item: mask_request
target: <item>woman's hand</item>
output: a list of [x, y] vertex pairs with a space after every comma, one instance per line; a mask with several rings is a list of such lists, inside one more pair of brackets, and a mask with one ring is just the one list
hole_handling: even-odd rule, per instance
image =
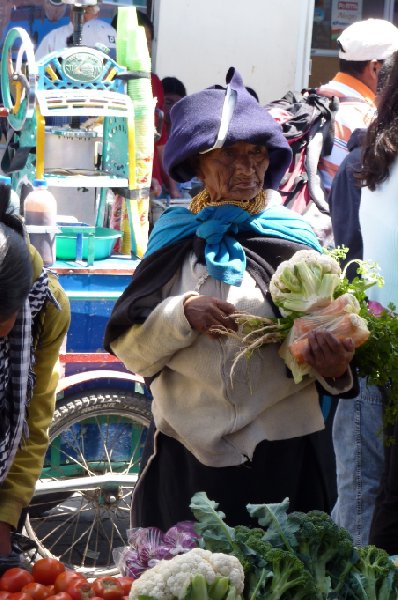
[[184, 304], [184, 312], [185, 316], [192, 328], [202, 333], [205, 333], [211, 337], [216, 338], [222, 334], [212, 333], [212, 328], [217, 328], [221, 326], [236, 331], [238, 327], [234, 319], [228, 316], [236, 312], [234, 305], [227, 302], [222, 301], [215, 297], [200, 295], [198, 296], [192, 296], [187, 299]]
[[304, 353], [306, 363], [310, 365], [320, 375], [325, 378], [339, 378], [345, 374], [354, 354], [354, 346], [353, 342], [350, 338], [340, 341], [332, 334], [326, 331], [314, 330], [308, 334], [308, 340], [309, 344]]

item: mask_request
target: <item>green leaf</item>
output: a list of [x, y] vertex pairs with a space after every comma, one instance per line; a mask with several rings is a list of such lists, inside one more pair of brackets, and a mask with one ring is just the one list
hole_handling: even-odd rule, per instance
[[205, 577], [201, 574], [196, 574], [191, 580], [185, 592], [182, 597], [182, 600], [209, 600], [207, 584]]
[[198, 522], [195, 527], [198, 534], [203, 537], [206, 548], [214, 552], [223, 552], [229, 554], [233, 553], [235, 536], [235, 530], [224, 522], [225, 515], [222, 511], [217, 511], [218, 504], [208, 498], [205, 492], [197, 492], [191, 499], [190, 508]]
[[230, 586], [230, 588], [226, 597], [225, 600], [243, 600], [241, 595], [237, 593], [235, 586]]
[[289, 506], [289, 499], [285, 498], [283, 502], [279, 503], [261, 504], [248, 504], [247, 509], [251, 517], [257, 519], [258, 522], [265, 530], [264, 540], [269, 542], [276, 547], [284, 547], [291, 552], [297, 544], [295, 534], [299, 529], [299, 525], [288, 521], [287, 511]]
[[226, 577], [217, 577], [213, 584], [209, 587], [209, 600], [224, 600], [229, 590], [230, 585], [229, 584], [229, 579]]

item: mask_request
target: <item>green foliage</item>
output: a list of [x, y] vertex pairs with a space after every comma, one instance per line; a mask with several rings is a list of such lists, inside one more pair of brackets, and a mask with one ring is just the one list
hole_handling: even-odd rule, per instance
[[295, 549], [297, 554], [313, 576], [320, 594], [318, 597], [323, 598], [332, 592], [338, 594], [344, 585], [347, 574], [357, 558], [353, 546], [352, 538], [346, 530], [336, 525], [328, 514], [318, 511], [311, 511], [306, 513], [293, 512], [288, 518], [299, 526], [296, 535], [297, 545]]
[[235, 547], [234, 538], [235, 540], [235, 530], [227, 525], [224, 520], [225, 516], [223, 512], [217, 510], [218, 504], [207, 498], [206, 492], [198, 492], [191, 498], [190, 508], [197, 521], [196, 528], [197, 533], [203, 538], [204, 544], [207, 549], [213, 552], [221, 552], [230, 553]]
[[[348, 532], [334, 523], [329, 515], [318, 510], [307, 513], [293, 512], [288, 514], [288, 499], [279, 504], [248, 505], [249, 514], [258, 520], [261, 527], [238, 526], [234, 528], [226, 528], [220, 513], [211, 516], [217, 505], [209, 500], [204, 493], [194, 495], [191, 503], [197, 507], [198, 501], [202, 508], [197, 513], [201, 521], [198, 526], [204, 537], [204, 545], [218, 543], [224, 537], [225, 549], [229, 544], [231, 553], [238, 557], [244, 567], [245, 579], [244, 600], [392, 600], [398, 598], [398, 571], [384, 551], [371, 546], [356, 549]], [[210, 536], [206, 531], [206, 522], [210, 522]]]
[[398, 572], [396, 568], [390, 560], [388, 554], [383, 550], [371, 545], [358, 549], [358, 560], [355, 564], [349, 576], [345, 590], [347, 599], [360, 600], [395, 600], [398, 596]]
[[[384, 421], [385, 425], [394, 424], [398, 419], [398, 320], [395, 306], [391, 304], [381, 312], [376, 315], [370, 310], [367, 300], [368, 289], [376, 284], [379, 288], [385, 284], [377, 264], [369, 261], [354, 260], [348, 263], [343, 272], [341, 282], [335, 293], [335, 297], [348, 292], [354, 295], [361, 304], [360, 316], [366, 319], [370, 335], [366, 343], [355, 350], [355, 363], [359, 377], [366, 378], [370, 385], [376, 385], [384, 387], [385, 393]], [[356, 277], [350, 282], [346, 277], [346, 271], [348, 266], [353, 263], [358, 265]], [[336, 248], [333, 252], [336, 259], [345, 258], [347, 247]], [[393, 441], [386, 438], [386, 443]]]
[[270, 600], [278, 600], [283, 598], [285, 600], [314, 600], [317, 596], [317, 589], [313, 578], [301, 560], [291, 552], [278, 548], [271, 548], [265, 556], [265, 558], [271, 571], [271, 575], [265, 579], [265, 583], [262, 598], [266, 598]]
[[266, 529], [265, 539], [270, 542], [273, 546], [286, 548], [291, 551], [295, 539], [294, 535], [297, 529], [296, 524], [288, 522], [287, 513], [289, 503], [289, 499], [285, 498], [284, 502], [271, 504], [248, 504], [247, 509], [251, 517], [257, 519], [258, 523]]

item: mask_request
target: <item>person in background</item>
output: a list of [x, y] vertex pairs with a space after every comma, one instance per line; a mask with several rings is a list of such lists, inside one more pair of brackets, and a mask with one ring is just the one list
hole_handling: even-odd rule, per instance
[[186, 96], [186, 90], [184, 84], [180, 80], [175, 77], [169, 77], [162, 78], [162, 83], [164, 95], [164, 116], [166, 128], [168, 135], [170, 132], [170, 127], [171, 123], [170, 118], [170, 111], [175, 104], [184, 97]]
[[[362, 235], [364, 259], [375, 261], [379, 266], [385, 281], [383, 288], [375, 286], [368, 290], [369, 300], [380, 304], [385, 307], [392, 303], [398, 306], [398, 277], [397, 264], [398, 208], [397, 194], [398, 184], [398, 51], [394, 56], [390, 75], [383, 90], [376, 117], [369, 127], [363, 153], [362, 169], [360, 175], [363, 184], [359, 215]], [[395, 443], [385, 446], [385, 461], [380, 490], [376, 499], [375, 508], [369, 539], [370, 543], [382, 548], [392, 555], [398, 554], [398, 425], [396, 422], [387, 433], [393, 436]]]
[[[169, 136], [171, 123], [170, 118], [170, 111], [177, 102], [186, 96], [186, 90], [183, 82], [175, 77], [166, 77], [162, 79], [162, 84], [164, 92], [164, 113], [165, 125], [167, 133], [167, 137]], [[198, 184], [195, 180], [182, 183], [175, 182], [170, 176], [166, 176], [168, 183], [168, 187], [171, 191], [170, 196], [176, 198], [186, 198], [190, 199], [192, 192], [192, 187]]]
[[[333, 424], [333, 442], [336, 459], [338, 498], [331, 515], [335, 522], [350, 532], [357, 546], [368, 545], [370, 527], [384, 463], [383, 437], [380, 433], [383, 426], [383, 392], [379, 387], [368, 385], [365, 379], [361, 379], [359, 394], [356, 398], [349, 400], [340, 399], [336, 411]], [[361, 169], [363, 146], [366, 139], [366, 129], [355, 129], [348, 143], [349, 153], [340, 166], [333, 181], [329, 201], [334, 239], [336, 246], [343, 245], [349, 248], [344, 264], [352, 260], [363, 258], [363, 246], [359, 218], [361, 195], [361, 183], [358, 176]], [[376, 99], [376, 104], [380, 103], [380, 98], [396, 59], [396, 52], [385, 60], [379, 72]], [[354, 263], [348, 267], [347, 274], [350, 279], [356, 276], [358, 266]]]
[[375, 113], [375, 97], [379, 72], [385, 59], [398, 49], [398, 29], [390, 22], [379, 19], [369, 19], [364, 21], [355, 22], [343, 31], [337, 40], [339, 48], [339, 71], [332, 80], [320, 87], [318, 91], [322, 95], [339, 97], [340, 104], [335, 118], [334, 131], [334, 141], [331, 154], [322, 158], [319, 169], [326, 195], [328, 197], [333, 179], [339, 166], [347, 155], [347, 143], [354, 129], [368, 126]]
[[[325, 201], [328, 201], [332, 182], [340, 165], [348, 153], [347, 144], [354, 129], [367, 127], [375, 113], [375, 97], [378, 75], [384, 60], [398, 49], [398, 29], [390, 22], [379, 19], [367, 19], [369, 20], [355, 22], [344, 30], [337, 40], [339, 48], [339, 71], [333, 79], [319, 88], [318, 93], [324, 96], [336, 96], [339, 100], [339, 107], [335, 116], [334, 129], [334, 139], [331, 153], [322, 157], [319, 161], [317, 170], [325, 196]], [[333, 246], [332, 226], [329, 215], [322, 214], [319, 220], [321, 224], [318, 234], [324, 245]], [[313, 218], [318, 217], [318, 212], [316, 208], [316, 213]]]
[[[97, 5], [84, 7], [84, 22], [82, 34], [82, 44], [88, 46], [93, 47], [97, 44], [104, 44], [114, 55], [116, 50], [116, 31], [110, 24], [97, 18], [101, 8]], [[68, 25], [56, 28], [49, 32], [42, 40], [36, 50], [36, 60], [40, 60], [46, 55], [53, 51], [62, 49], [72, 45], [73, 26], [71, 21]]]
[[19, 564], [19, 555], [13, 549], [12, 536], [24, 508], [28, 506], [34, 491], [36, 482], [41, 472], [48, 443], [48, 430], [54, 412], [58, 377], [58, 354], [70, 323], [70, 310], [68, 300], [56, 277], [44, 268], [42, 259], [33, 246], [29, 245], [20, 219], [16, 216], [8, 214], [9, 193], [4, 185], [0, 185], [0, 401], [1, 411], [0, 434], [0, 571]]
[[[189, 505], [192, 494], [203, 490], [220, 505], [231, 525], [250, 523], [245, 507], [248, 502], [278, 502], [289, 496], [291, 510], [330, 509], [323, 466], [326, 454], [334, 450], [321, 444], [324, 424], [316, 382], [332, 393], [351, 390], [352, 380], [349, 364], [353, 355], [352, 339], [339, 341], [328, 332], [312, 335], [307, 360], [317, 373], [297, 385], [288, 374], [276, 344], [269, 344], [252, 355], [248, 368], [246, 361], [238, 362], [231, 382], [230, 371], [239, 346], [234, 338], [220, 338], [214, 330], [221, 325], [236, 330], [233, 313], [242, 311], [262, 316], [275, 314], [268, 293], [270, 278], [281, 261], [290, 258], [298, 249], [321, 249], [311, 228], [299, 215], [279, 206], [267, 208], [265, 188], [276, 189], [291, 160], [291, 152], [279, 126], [246, 90], [241, 77], [233, 67], [227, 73], [227, 90], [217, 85], [181, 99], [171, 111], [171, 133], [165, 149], [165, 166], [171, 177], [182, 182], [199, 175], [206, 188], [192, 200], [190, 208], [177, 208], [162, 214], [150, 237], [148, 251], [135, 273], [133, 281], [116, 304], [106, 330], [105, 347], [120, 358], [127, 367], [151, 379], [152, 409], [156, 428], [154, 450], [141, 475], [133, 497], [132, 526], [157, 526], [166, 531], [172, 524], [191, 517]], [[152, 451], [153, 437], [148, 435], [148, 445]]]

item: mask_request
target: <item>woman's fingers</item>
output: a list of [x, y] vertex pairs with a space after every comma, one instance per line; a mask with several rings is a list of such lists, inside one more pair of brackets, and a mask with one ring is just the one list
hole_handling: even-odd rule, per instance
[[307, 363], [311, 366], [323, 377], [340, 377], [345, 373], [353, 357], [354, 351], [354, 345], [352, 339], [340, 340], [327, 331], [315, 330], [308, 335], [308, 348], [305, 359]]
[[234, 319], [228, 316], [235, 312], [235, 307], [231, 304], [210, 296], [192, 296], [185, 301], [184, 306], [184, 312], [186, 317], [192, 328], [203, 333], [210, 333], [213, 337], [216, 335], [213, 330], [221, 327], [234, 330], [238, 329]]

